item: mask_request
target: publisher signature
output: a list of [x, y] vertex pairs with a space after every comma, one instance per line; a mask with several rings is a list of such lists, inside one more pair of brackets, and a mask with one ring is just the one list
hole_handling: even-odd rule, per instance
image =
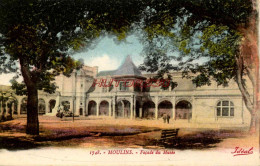
[[249, 148], [251, 149], [246, 149], [239, 147], [235, 147], [235, 150], [232, 152], [230, 153], [235, 154], [233, 156], [248, 155], [253, 154], [253, 147]]

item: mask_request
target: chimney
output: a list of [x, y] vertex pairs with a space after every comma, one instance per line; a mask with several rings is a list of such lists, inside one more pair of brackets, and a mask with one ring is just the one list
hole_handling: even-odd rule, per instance
[[93, 76], [96, 77], [98, 73], [98, 66], [94, 66], [93, 69]]

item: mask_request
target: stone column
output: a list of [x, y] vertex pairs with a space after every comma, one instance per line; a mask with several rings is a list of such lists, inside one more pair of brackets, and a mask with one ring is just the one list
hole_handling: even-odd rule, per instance
[[72, 102], [73, 100], [72, 104], [73, 102], [73, 107], [71, 108], [73, 108], [72, 112], [73, 112], [75, 116], [76, 112], [76, 97], [73, 97], [73, 98]]
[[140, 102], [139, 114], [139, 118], [142, 118], [142, 114], [143, 110], [142, 108], [143, 104], [144, 103]]
[[89, 101], [87, 100], [86, 99], [85, 106], [85, 116], [89, 115], [88, 114], [89, 109], [88, 111], [88, 105]]
[[133, 100], [134, 100], [133, 103], [133, 117], [135, 120], [136, 116], [136, 97], [134, 95]]
[[109, 117], [111, 117], [111, 101], [109, 101]]
[[115, 116], [116, 104], [116, 100], [114, 96], [113, 99], [113, 104], [112, 102], [113, 108], [113, 118], [117, 117]]
[[157, 121], [158, 117], [158, 96], [156, 96], [155, 99], [155, 118]]
[[122, 106], [122, 117], [125, 117], [125, 106], [123, 101], [120, 101]]
[[[195, 98], [193, 95], [192, 98], [191, 105], [192, 103], [191, 108], [188, 115], [189, 119], [188, 117], [188, 122], [193, 122], [195, 118], [193, 117], [196, 116], [196, 113], [194, 112], [193, 111], [195, 107], [194, 102], [195, 104]], [[190, 116], [191, 114], [191, 118]]]
[[18, 118], [20, 116], [21, 108], [21, 100], [17, 100], [17, 110]]
[[12, 103], [12, 107], [11, 105], [12, 111], [12, 115], [14, 115], [15, 107], [15, 103]]
[[132, 95], [131, 97], [130, 110], [130, 119], [133, 119], [133, 106], [134, 100], [133, 102], [134, 99]]
[[176, 115], [175, 111], [175, 107], [176, 103], [174, 102], [176, 102], [176, 98], [174, 97], [173, 96], [171, 103], [172, 101], [172, 108], [173, 106], [172, 111], [172, 119], [175, 120], [175, 113]]
[[82, 116], [86, 116], [86, 110], [85, 103], [82, 102], [83, 106], [83, 108], [81, 107], [83, 109], [82, 112]]
[[158, 117], [158, 104], [156, 102], [155, 107], [155, 118], [157, 121]]
[[143, 111], [141, 106], [139, 109], [139, 117], [142, 118], [142, 111]]
[[75, 101], [75, 113], [76, 115], [80, 115], [80, 111], [79, 111], [81, 107], [80, 102], [80, 96], [76, 96]]
[[98, 118], [99, 114], [99, 108], [100, 102], [98, 100], [97, 104], [96, 115]]

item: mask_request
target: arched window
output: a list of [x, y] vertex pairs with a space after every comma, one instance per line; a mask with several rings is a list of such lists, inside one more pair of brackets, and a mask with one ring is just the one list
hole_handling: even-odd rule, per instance
[[234, 115], [234, 106], [233, 102], [229, 101], [219, 101], [217, 104], [217, 116], [222, 117], [230, 117], [228, 116], [233, 117]]

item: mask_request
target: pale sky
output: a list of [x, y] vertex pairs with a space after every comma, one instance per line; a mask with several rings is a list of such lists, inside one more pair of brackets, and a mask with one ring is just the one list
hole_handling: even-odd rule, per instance
[[114, 41], [113, 38], [105, 37], [98, 43], [94, 49], [88, 49], [87, 51], [75, 54], [73, 57], [76, 59], [82, 58], [84, 61], [85, 65], [93, 66], [97, 66], [99, 67], [99, 71], [108, 70], [113, 70], [118, 68], [127, 55], [131, 55], [134, 62], [136, 66], [140, 65], [143, 61], [143, 57], [141, 57], [141, 53], [143, 48], [142, 46], [135, 35], [130, 35], [132, 36], [127, 37], [125, 42], [119, 42], [117, 45]]
[[[84, 59], [84, 61], [85, 65], [92, 66], [98, 66], [99, 70], [99, 71], [108, 70], [113, 70], [118, 68], [127, 55], [131, 55], [134, 62], [136, 66], [140, 65], [143, 61], [143, 57], [141, 57], [142, 47], [142, 46], [137, 39], [136, 35], [132, 35], [128, 37], [127, 36], [126, 41], [119, 42], [115, 43], [113, 38], [106, 37], [102, 37], [97, 44], [93, 49], [84, 49], [80, 52], [73, 55], [72, 57], [75, 59], [80, 59], [80, 58]], [[14, 74], [1, 74], [0, 77], [0, 85], [11, 85], [9, 81], [13, 78]], [[18, 80], [20, 81], [23, 79], [21, 78]]]
[[[94, 48], [83, 49], [71, 56], [75, 59], [82, 59], [84, 60], [84, 64], [88, 66], [98, 66], [98, 71], [110, 70], [114, 70], [118, 68], [123, 61], [127, 55], [131, 55], [132, 59], [134, 63], [137, 67], [141, 64], [143, 63], [143, 58], [142, 53], [143, 47], [141, 43], [139, 41], [137, 36], [135, 35], [131, 35], [127, 37], [125, 41], [118, 42], [117, 39], [115, 43], [115, 38], [107, 37], [101, 37], [96, 44]], [[9, 81], [13, 78], [14, 74], [0, 74], [0, 85], [11, 85]], [[22, 77], [17, 80], [20, 82], [22, 81]], [[176, 61], [172, 63], [177, 65]], [[202, 59], [200, 60], [196, 60], [199, 61], [203, 61]]]

